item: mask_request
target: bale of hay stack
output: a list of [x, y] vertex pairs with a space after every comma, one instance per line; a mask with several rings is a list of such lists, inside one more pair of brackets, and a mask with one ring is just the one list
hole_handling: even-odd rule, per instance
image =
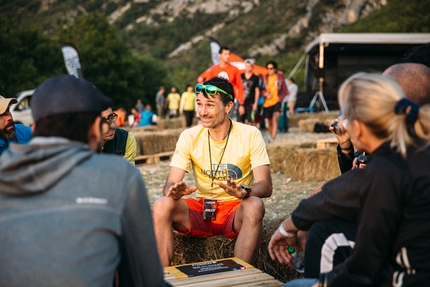
[[292, 115], [289, 118], [289, 127], [297, 127], [299, 126], [299, 122], [300, 120], [309, 119], [316, 119], [320, 122], [326, 122], [328, 119], [331, 123], [338, 116], [339, 112], [340, 111], [329, 111], [329, 112], [309, 113], [303, 113]]
[[294, 181], [313, 181], [317, 182], [322, 181], [326, 181], [338, 176], [340, 173], [337, 156], [337, 151], [333, 149], [302, 148], [298, 145], [267, 145], [268, 152], [271, 163], [271, 172], [281, 172], [288, 178], [290, 178]]
[[313, 118], [307, 118], [309, 119], [304, 119], [299, 121], [298, 124], [299, 130], [302, 132], [313, 132], [314, 130], [315, 124], [319, 122], [319, 119]]
[[161, 131], [141, 131], [137, 132], [133, 130], [131, 130], [136, 139], [138, 146], [137, 151], [137, 155], [149, 155], [154, 154], [171, 151], [175, 151], [176, 143], [180, 134], [183, 130], [182, 128], [180, 129], [172, 129]]
[[[217, 236], [206, 238], [199, 238], [186, 236], [175, 233], [174, 240], [175, 246], [174, 257], [172, 261], [172, 265], [187, 264], [197, 262], [207, 261], [224, 258], [233, 257], [235, 241], [221, 236]], [[253, 265], [257, 268], [283, 282], [289, 281], [302, 276], [293, 269], [293, 268], [287, 265], [281, 264], [279, 262], [271, 260], [268, 250], [268, 244], [272, 235], [284, 218], [280, 219], [264, 219], [263, 221], [262, 244], [256, 255], [256, 259]]]

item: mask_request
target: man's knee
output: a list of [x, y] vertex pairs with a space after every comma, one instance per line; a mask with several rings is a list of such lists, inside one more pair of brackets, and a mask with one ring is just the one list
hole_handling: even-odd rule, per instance
[[262, 220], [264, 216], [265, 212], [265, 208], [264, 203], [261, 198], [254, 196], [252, 196], [242, 201], [242, 203], [241, 203], [245, 219], [246, 218], [252, 218], [255, 220]]
[[174, 199], [170, 197], [163, 196], [155, 201], [154, 204], [153, 209], [153, 213], [154, 219], [159, 218], [171, 217], [173, 212], [174, 212], [177, 207], [178, 203], [177, 200]]

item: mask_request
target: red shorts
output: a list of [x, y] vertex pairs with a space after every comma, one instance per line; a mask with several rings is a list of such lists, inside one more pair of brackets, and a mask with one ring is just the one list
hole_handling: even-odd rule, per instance
[[240, 200], [234, 201], [226, 201], [217, 203], [216, 219], [207, 221], [203, 220], [203, 199], [198, 200], [191, 198], [185, 198], [189, 209], [189, 215], [191, 223], [191, 230], [186, 233], [178, 232], [187, 235], [197, 237], [208, 237], [216, 235], [222, 235], [228, 238], [235, 239], [237, 238], [238, 234], [233, 231], [233, 222], [236, 211], [241, 201]]

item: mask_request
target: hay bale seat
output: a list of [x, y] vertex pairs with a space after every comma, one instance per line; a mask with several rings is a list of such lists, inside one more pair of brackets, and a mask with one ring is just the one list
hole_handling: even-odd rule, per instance
[[332, 148], [320, 149], [316, 147], [316, 142], [306, 142], [298, 144], [287, 144], [282, 142], [276, 143], [267, 146], [268, 153], [271, 163], [271, 173], [282, 172], [286, 178], [291, 178], [292, 181], [326, 181], [340, 175], [336, 149]]
[[331, 123], [334, 119], [338, 117], [339, 113], [338, 109], [337, 111], [322, 112], [316, 113], [303, 113], [292, 115], [289, 118], [289, 127], [299, 127], [299, 122], [300, 120], [309, 119], [313, 119], [317, 121], [315, 122], [321, 122], [325, 123], [327, 120]]
[[[172, 265], [177, 265], [233, 257], [233, 253], [235, 241], [221, 236], [217, 236], [206, 238], [198, 238], [182, 235], [175, 233], [174, 239], [175, 245], [175, 250], [174, 257], [172, 261]], [[284, 218], [280, 219], [263, 219], [263, 235], [261, 247], [255, 259], [254, 266], [264, 272], [283, 282], [289, 281], [293, 279], [302, 277], [301, 274], [297, 273], [293, 268], [287, 265], [281, 264], [279, 262], [271, 260], [267, 247], [272, 235]]]
[[140, 130], [131, 129], [130, 132], [135, 136], [137, 144], [137, 156], [146, 155], [152, 155], [161, 153], [170, 152], [175, 150], [176, 144], [180, 134], [184, 129], [180, 128], [178, 129], [168, 129], [161, 131], [150, 131]]

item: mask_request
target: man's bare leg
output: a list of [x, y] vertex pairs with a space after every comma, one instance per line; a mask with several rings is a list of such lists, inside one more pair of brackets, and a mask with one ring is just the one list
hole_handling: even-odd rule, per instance
[[154, 228], [157, 244], [158, 252], [162, 266], [169, 266], [173, 258], [174, 252], [174, 237], [172, 227], [178, 230], [185, 232], [189, 231], [191, 228], [191, 223], [189, 219], [189, 213], [188, 206], [185, 200], [182, 199], [176, 200], [170, 197], [163, 196], [157, 200], [154, 204], [153, 212]]
[[240, 259], [252, 264], [254, 260], [258, 250], [260, 247], [262, 239], [263, 218], [265, 213], [265, 209], [263, 201], [257, 197], [252, 196], [242, 201], [236, 212], [234, 220], [234, 231], [239, 234], [235, 244], [234, 255]]

